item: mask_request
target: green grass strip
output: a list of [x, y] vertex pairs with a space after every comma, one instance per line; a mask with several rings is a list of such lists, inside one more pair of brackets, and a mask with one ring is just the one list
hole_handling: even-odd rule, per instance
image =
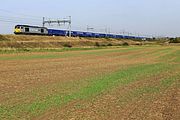
[[[126, 52], [135, 50], [142, 49], [141, 47], [125, 47], [127, 48], [112, 49], [108, 49], [93, 51], [86, 51], [85, 49], [85, 52], [83, 48], [82, 51], [75, 53], [67, 52], [63, 54], [53, 53], [48, 53], [44, 55], [25, 55], [9, 56], [2, 56], [1, 55], [0, 60], [6, 61], [4, 60], [27, 60], [42, 59], [49, 59], [62, 58], [73, 57], [77, 56], [90, 55], [102, 55], [110, 53], [118, 52], [118, 53], [122, 52]], [[70, 49], [69, 51], [71, 51]], [[72, 50], [73, 52], [73, 49]]]
[[129, 48], [127, 47], [123, 47], [117, 46], [119, 47], [115, 46], [113, 47], [91, 47], [87, 48], [89, 47], [85, 48], [70, 48], [66, 47], [62, 48], [0, 48], [0, 54], [9, 54], [24, 53], [39, 52], [60, 52], [71, 51], [75, 51], [90, 50], [98, 50], [105, 49], [120, 48]]
[[[169, 53], [165, 55], [160, 57], [160, 60], [167, 62], [173, 62], [180, 63], [180, 50], [177, 50], [173, 52], [169, 52]], [[172, 60], [172, 58], [173, 58], [173, 59]]]
[[[178, 74], [175, 75], [171, 76], [165, 79], [161, 79], [160, 83], [152, 86], [152, 85], [147, 86], [143, 87], [145, 86], [136, 89], [132, 89], [131, 91], [127, 93], [122, 96], [121, 97], [119, 100], [119, 104], [125, 104], [131, 101], [132, 100], [137, 99], [142, 96], [144, 95], [148, 95], [149, 96], [145, 99], [149, 99], [151, 100], [153, 96], [150, 95], [158, 94], [164, 91], [167, 91], [165, 90], [169, 88], [168, 87], [172, 86], [174, 83], [179, 81], [180, 75]], [[176, 84], [180, 89], [180, 85], [179, 87], [180, 84]]]

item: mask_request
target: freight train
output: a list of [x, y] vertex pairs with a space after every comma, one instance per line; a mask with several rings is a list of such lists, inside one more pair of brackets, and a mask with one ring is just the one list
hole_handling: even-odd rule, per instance
[[[67, 36], [69, 35], [69, 31], [65, 30], [47, 29], [49, 28], [43, 27], [34, 26], [24, 25], [16, 25], [14, 31], [15, 34], [19, 34], [32, 35], [41, 35], [58, 36]], [[103, 38], [109, 38], [124, 39], [122, 38], [127, 39], [144, 39], [144, 37], [129, 36], [113, 34], [97, 33], [91, 32], [75, 31], [71, 31], [71, 36], [76, 37], [86, 37]]]

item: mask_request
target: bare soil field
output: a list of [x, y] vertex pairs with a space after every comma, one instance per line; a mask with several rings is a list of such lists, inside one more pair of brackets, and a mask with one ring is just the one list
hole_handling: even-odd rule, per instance
[[176, 46], [130, 46], [128, 47], [123, 47], [99, 49], [57, 52], [57, 51], [24, 52], [6, 53], [0, 54], [0, 119], [5, 120], [124, 120], [128, 119], [159, 120], [180, 120], [180, 48]]

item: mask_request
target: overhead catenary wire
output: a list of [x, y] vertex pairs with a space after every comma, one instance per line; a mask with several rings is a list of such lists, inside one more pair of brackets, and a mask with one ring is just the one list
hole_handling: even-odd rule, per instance
[[[6, 13], [6, 15], [0, 15], [0, 19], [1, 19], [0, 21], [3, 22], [16, 23], [20, 23], [31, 24], [36, 23], [37, 25], [37, 22], [39, 26], [42, 22], [43, 17], [41, 16], [30, 15], [22, 13], [11, 11], [3, 9], [0, 8], [0, 12], [7, 13], [9, 14], [9, 17]], [[52, 19], [54, 18], [44, 17], [47, 19]], [[27, 22], [27, 21], [31, 21], [32, 22]]]
[[8, 16], [4, 16], [0, 15], [0, 19], [12, 20], [19, 21], [23, 21], [21, 20], [25, 21], [23, 20], [36, 22], [41, 22], [40, 18], [39, 20], [35, 19], [31, 19], [23, 17], [18, 17]]
[[17, 24], [34, 24], [39, 25], [41, 23], [33, 22], [29, 22], [25, 21], [27, 22], [19, 20], [5, 19], [0, 18], [0, 22], [12, 23]]
[[33, 24], [40, 25], [41, 21], [42, 23], [42, 18], [39, 16], [28, 15], [26, 14], [16, 12], [3, 9], [0, 9], [1, 14], [2, 13], [6, 13], [6, 15], [0, 15], [0, 22], [12, 23], [17, 24]]
[[0, 8], [0, 12], [2, 12], [12, 14], [17, 16], [21, 16], [29, 18], [38, 19], [42, 19], [43, 16], [38, 16], [26, 14], [12, 11], [7, 10], [3, 9]]

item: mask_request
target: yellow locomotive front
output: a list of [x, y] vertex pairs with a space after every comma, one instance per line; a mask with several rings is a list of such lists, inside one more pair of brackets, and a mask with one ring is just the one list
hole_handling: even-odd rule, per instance
[[19, 34], [22, 33], [21, 26], [17, 26], [19, 25], [15, 26], [14, 32], [15, 34]]

